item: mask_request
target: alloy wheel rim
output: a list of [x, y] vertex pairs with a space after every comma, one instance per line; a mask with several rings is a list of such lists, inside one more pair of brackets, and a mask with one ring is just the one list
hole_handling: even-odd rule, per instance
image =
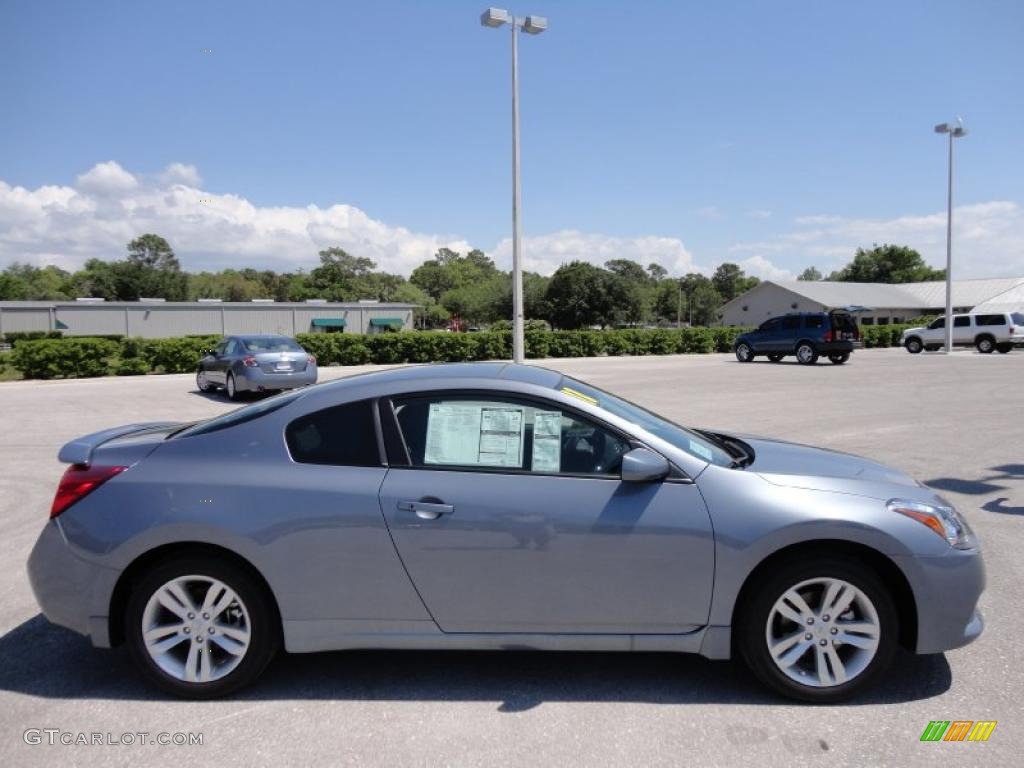
[[809, 360], [811, 356], [811, 349], [805, 345], [804, 345], [799, 348], [798, 353], [799, 359], [805, 362]]
[[235, 384], [233, 376], [229, 376], [226, 382], [227, 392], [230, 397], [233, 397], [235, 393]]
[[801, 582], [785, 591], [773, 605], [766, 624], [766, 643], [771, 659], [784, 675], [798, 684], [815, 688], [831, 688], [853, 680], [863, 673], [877, 653], [881, 632], [881, 625], [874, 605], [864, 592], [849, 582], [831, 577], [819, 577]]
[[980, 346], [983, 351], [987, 351], [991, 349], [991, 343], [988, 339], [981, 340]]
[[201, 390], [207, 387], [206, 375], [204, 371], [197, 372], [197, 382], [198, 386]]
[[186, 575], [168, 581], [151, 595], [143, 612], [141, 626], [144, 645], [152, 661], [165, 673], [177, 680], [188, 683], [206, 683], [218, 680], [233, 672], [244, 658], [251, 642], [251, 624], [247, 608], [234, 590], [217, 579], [202, 575]]
[[749, 357], [750, 351], [748, 346], [744, 345], [740, 345], [739, 350], [740, 356], [743, 360], [747, 360]]

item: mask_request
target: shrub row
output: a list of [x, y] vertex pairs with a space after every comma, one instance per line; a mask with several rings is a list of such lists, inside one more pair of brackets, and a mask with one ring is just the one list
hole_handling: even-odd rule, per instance
[[[21, 339], [8, 356], [9, 364], [27, 378], [42, 378], [145, 374], [150, 372], [187, 373], [195, 371], [199, 359], [218, 341], [217, 335], [161, 339], [78, 337], [58, 339]], [[413, 331], [375, 335], [337, 334], [300, 334], [296, 340], [323, 365], [347, 365], [399, 363], [452, 362], [510, 358], [511, 354], [511, 332], [450, 333]], [[528, 358], [690, 354], [732, 351], [736, 337], [744, 328], [686, 328], [682, 329], [635, 329], [600, 331], [529, 331], [525, 337]], [[898, 346], [904, 325], [861, 327], [865, 347]]]
[[25, 331], [21, 332], [9, 332], [5, 334], [0, 334], [0, 342], [8, 343], [13, 347], [17, 345], [20, 341], [28, 340], [49, 339], [56, 339], [62, 337], [62, 331]]

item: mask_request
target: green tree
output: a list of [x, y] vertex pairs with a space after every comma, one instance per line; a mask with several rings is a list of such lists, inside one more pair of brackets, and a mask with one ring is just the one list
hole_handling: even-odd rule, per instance
[[799, 281], [819, 281], [823, 279], [822, 273], [813, 266], [810, 266], [801, 273], [798, 278]]
[[664, 267], [652, 261], [647, 267], [647, 271], [651, 279], [656, 282], [660, 282], [667, 277], [668, 272]]
[[946, 271], [930, 268], [924, 261], [920, 254], [915, 250], [906, 246], [884, 244], [874, 246], [870, 251], [858, 248], [853, 260], [841, 270], [832, 273], [828, 279], [850, 282], [904, 283], [937, 280], [944, 280]]
[[169, 243], [161, 236], [154, 234], [145, 234], [127, 243], [128, 257], [126, 262], [116, 262], [112, 267], [119, 300], [136, 300], [143, 296], [160, 297], [172, 301], [182, 301], [187, 298], [188, 286], [187, 276], [181, 270], [180, 265]]
[[718, 267], [711, 278], [712, 285], [724, 301], [728, 301], [754, 287], [760, 282], [758, 278], [746, 276], [741, 268], [733, 263], [725, 262]]
[[598, 324], [604, 326], [608, 324], [612, 311], [606, 286], [608, 272], [586, 262], [574, 261], [560, 267], [552, 276], [546, 290], [546, 299], [550, 307], [548, 319], [554, 327], [564, 329], [576, 329]]
[[689, 322], [695, 326], [710, 326], [718, 320], [718, 309], [724, 303], [722, 295], [716, 289], [713, 281], [704, 276], [697, 273], [690, 273], [680, 280], [684, 295], [684, 321]]

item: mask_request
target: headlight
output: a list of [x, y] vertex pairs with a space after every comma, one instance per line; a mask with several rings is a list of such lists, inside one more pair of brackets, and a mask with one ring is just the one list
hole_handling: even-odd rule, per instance
[[976, 544], [973, 532], [961, 515], [951, 506], [941, 506], [899, 499], [892, 499], [887, 504], [888, 509], [914, 519], [928, 527], [954, 547], [960, 549], [972, 549]]

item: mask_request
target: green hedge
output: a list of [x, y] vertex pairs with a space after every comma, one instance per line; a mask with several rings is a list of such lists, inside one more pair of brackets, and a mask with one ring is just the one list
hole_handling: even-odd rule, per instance
[[21, 341], [29, 340], [50, 339], [55, 339], [62, 338], [62, 331], [27, 331], [25, 332], [11, 332], [4, 334], [0, 334], [0, 340], [9, 344], [14, 348]]
[[118, 344], [106, 339], [75, 338], [63, 339], [25, 340], [18, 343], [11, 355], [11, 363], [25, 378], [48, 379], [59, 377], [87, 377], [107, 375], [110, 371], [110, 360], [118, 354]]
[[[109, 375], [138, 375], [150, 372], [193, 373], [201, 357], [219, 340], [218, 336], [159, 339], [124, 338], [119, 341], [103, 338], [21, 339], [8, 356], [8, 364], [27, 378], [44, 378]], [[300, 334], [296, 340], [324, 366], [396, 363], [453, 362], [510, 358], [512, 350], [510, 331], [463, 333], [405, 331], [375, 335], [341, 334]], [[528, 358], [690, 354], [732, 351], [736, 336], [746, 328], [668, 328], [664, 329], [641, 329], [564, 331], [532, 330], [524, 334]], [[862, 337], [866, 347], [898, 346], [905, 325], [861, 326]]]

